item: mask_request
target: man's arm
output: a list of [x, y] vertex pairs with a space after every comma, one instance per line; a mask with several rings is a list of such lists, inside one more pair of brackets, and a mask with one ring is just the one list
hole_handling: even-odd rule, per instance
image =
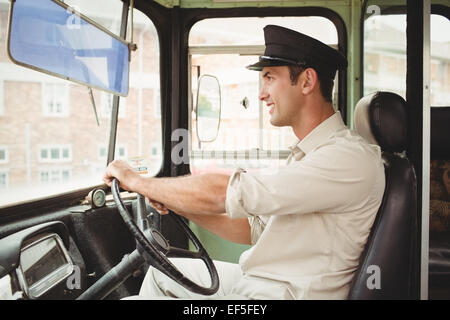
[[205, 174], [193, 176], [187, 176], [172, 178], [154, 178], [144, 177], [138, 174], [124, 161], [116, 160], [111, 163], [107, 168], [104, 177], [105, 183], [110, 186], [113, 178], [118, 178], [121, 187], [127, 190], [136, 192], [152, 200], [160, 203], [170, 210], [182, 215], [189, 214], [207, 215], [208, 214], [221, 214], [225, 212], [225, 206], [226, 192], [230, 176], [225, 174]]
[[110, 186], [113, 178], [118, 178], [121, 187], [127, 190], [136, 192], [148, 198], [151, 204], [156, 205], [156, 209], [163, 214], [167, 213], [167, 208], [187, 218], [202, 227], [223, 238], [237, 243], [250, 244], [250, 227], [247, 219], [232, 219], [225, 213], [225, 208], [226, 190], [230, 176], [225, 174], [206, 174], [195, 176], [187, 176], [172, 178], [153, 178], [143, 177], [137, 173], [124, 161], [116, 160], [111, 163], [106, 170], [104, 177], [105, 183]]
[[[226, 213], [218, 215], [206, 215], [184, 214], [186, 218], [222, 238], [236, 243], [245, 244], [251, 244], [251, 229], [247, 218], [231, 219]], [[162, 215], [168, 214], [168, 209], [161, 203], [148, 199], [151, 206], [155, 209]]]

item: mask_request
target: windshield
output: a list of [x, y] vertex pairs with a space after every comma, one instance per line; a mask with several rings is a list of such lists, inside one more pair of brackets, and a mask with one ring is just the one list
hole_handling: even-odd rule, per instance
[[[41, 198], [102, 184], [102, 177], [107, 164], [107, 160], [113, 95], [93, 88], [93, 95], [98, 116], [98, 125], [87, 86], [58, 78], [13, 64], [9, 59], [6, 52], [9, 0], [0, 0], [0, 207], [19, 202]], [[161, 136], [159, 58], [159, 42], [156, 30], [151, 20], [139, 11], [134, 10], [134, 41], [139, 49], [131, 53], [129, 91], [126, 98], [120, 97], [115, 157], [127, 160], [130, 158], [141, 157], [149, 163], [149, 174], [154, 175], [158, 172], [161, 165]], [[101, 0], [93, 1], [64, 1], [69, 5], [115, 34], [119, 34], [122, 9], [122, 1]]]

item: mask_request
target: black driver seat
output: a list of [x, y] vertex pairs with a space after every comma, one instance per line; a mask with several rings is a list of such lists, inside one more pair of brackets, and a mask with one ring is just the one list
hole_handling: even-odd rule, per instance
[[406, 148], [408, 135], [407, 124], [407, 108], [406, 101], [398, 95], [390, 92], [377, 92], [362, 98], [356, 106], [354, 117], [355, 121], [355, 127], [359, 134], [371, 143], [377, 144], [381, 147], [385, 168], [386, 186], [382, 201], [365, 247], [360, 259], [360, 264], [352, 282], [348, 299], [412, 299], [417, 298], [417, 266], [418, 250], [417, 235], [418, 231], [417, 220], [417, 189], [415, 172], [412, 165], [404, 154]]

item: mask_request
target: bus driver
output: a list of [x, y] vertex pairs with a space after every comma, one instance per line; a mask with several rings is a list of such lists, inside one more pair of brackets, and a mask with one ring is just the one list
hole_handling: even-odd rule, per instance
[[[340, 53], [319, 41], [292, 30], [270, 24], [264, 28], [266, 49], [259, 61], [247, 68], [261, 71], [263, 83], [259, 97], [270, 109], [270, 123], [275, 126], [290, 126], [299, 141], [291, 147], [291, 153], [285, 166], [270, 174], [251, 173], [239, 168], [230, 175], [213, 173], [170, 178], [141, 177], [124, 161], [114, 160], [106, 169], [104, 180], [109, 186], [114, 176], [118, 179], [122, 188], [143, 194], [163, 214], [170, 210], [230, 241], [251, 244], [251, 248], [242, 253], [238, 264], [215, 261], [220, 281], [220, 288], [214, 296], [208, 297], [192, 293], [152, 267], [148, 271], [139, 295], [148, 299], [166, 297], [189, 299], [216, 298], [235, 299], [345, 299], [384, 193], [385, 177], [380, 148], [367, 142], [346, 127], [339, 112], [333, 110], [331, 96], [336, 70], [347, 67], [347, 61]], [[199, 259], [172, 259], [173, 263], [190, 279], [204, 286], [210, 285], [209, 274]]]

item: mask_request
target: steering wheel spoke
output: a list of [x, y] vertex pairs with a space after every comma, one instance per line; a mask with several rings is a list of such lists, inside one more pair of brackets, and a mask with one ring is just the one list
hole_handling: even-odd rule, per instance
[[166, 254], [167, 257], [174, 258], [191, 258], [198, 259], [202, 258], [202, 256], [201, 252], [198, 251], [196, 252], [188, 250], [170, 246], [168, 251]]

